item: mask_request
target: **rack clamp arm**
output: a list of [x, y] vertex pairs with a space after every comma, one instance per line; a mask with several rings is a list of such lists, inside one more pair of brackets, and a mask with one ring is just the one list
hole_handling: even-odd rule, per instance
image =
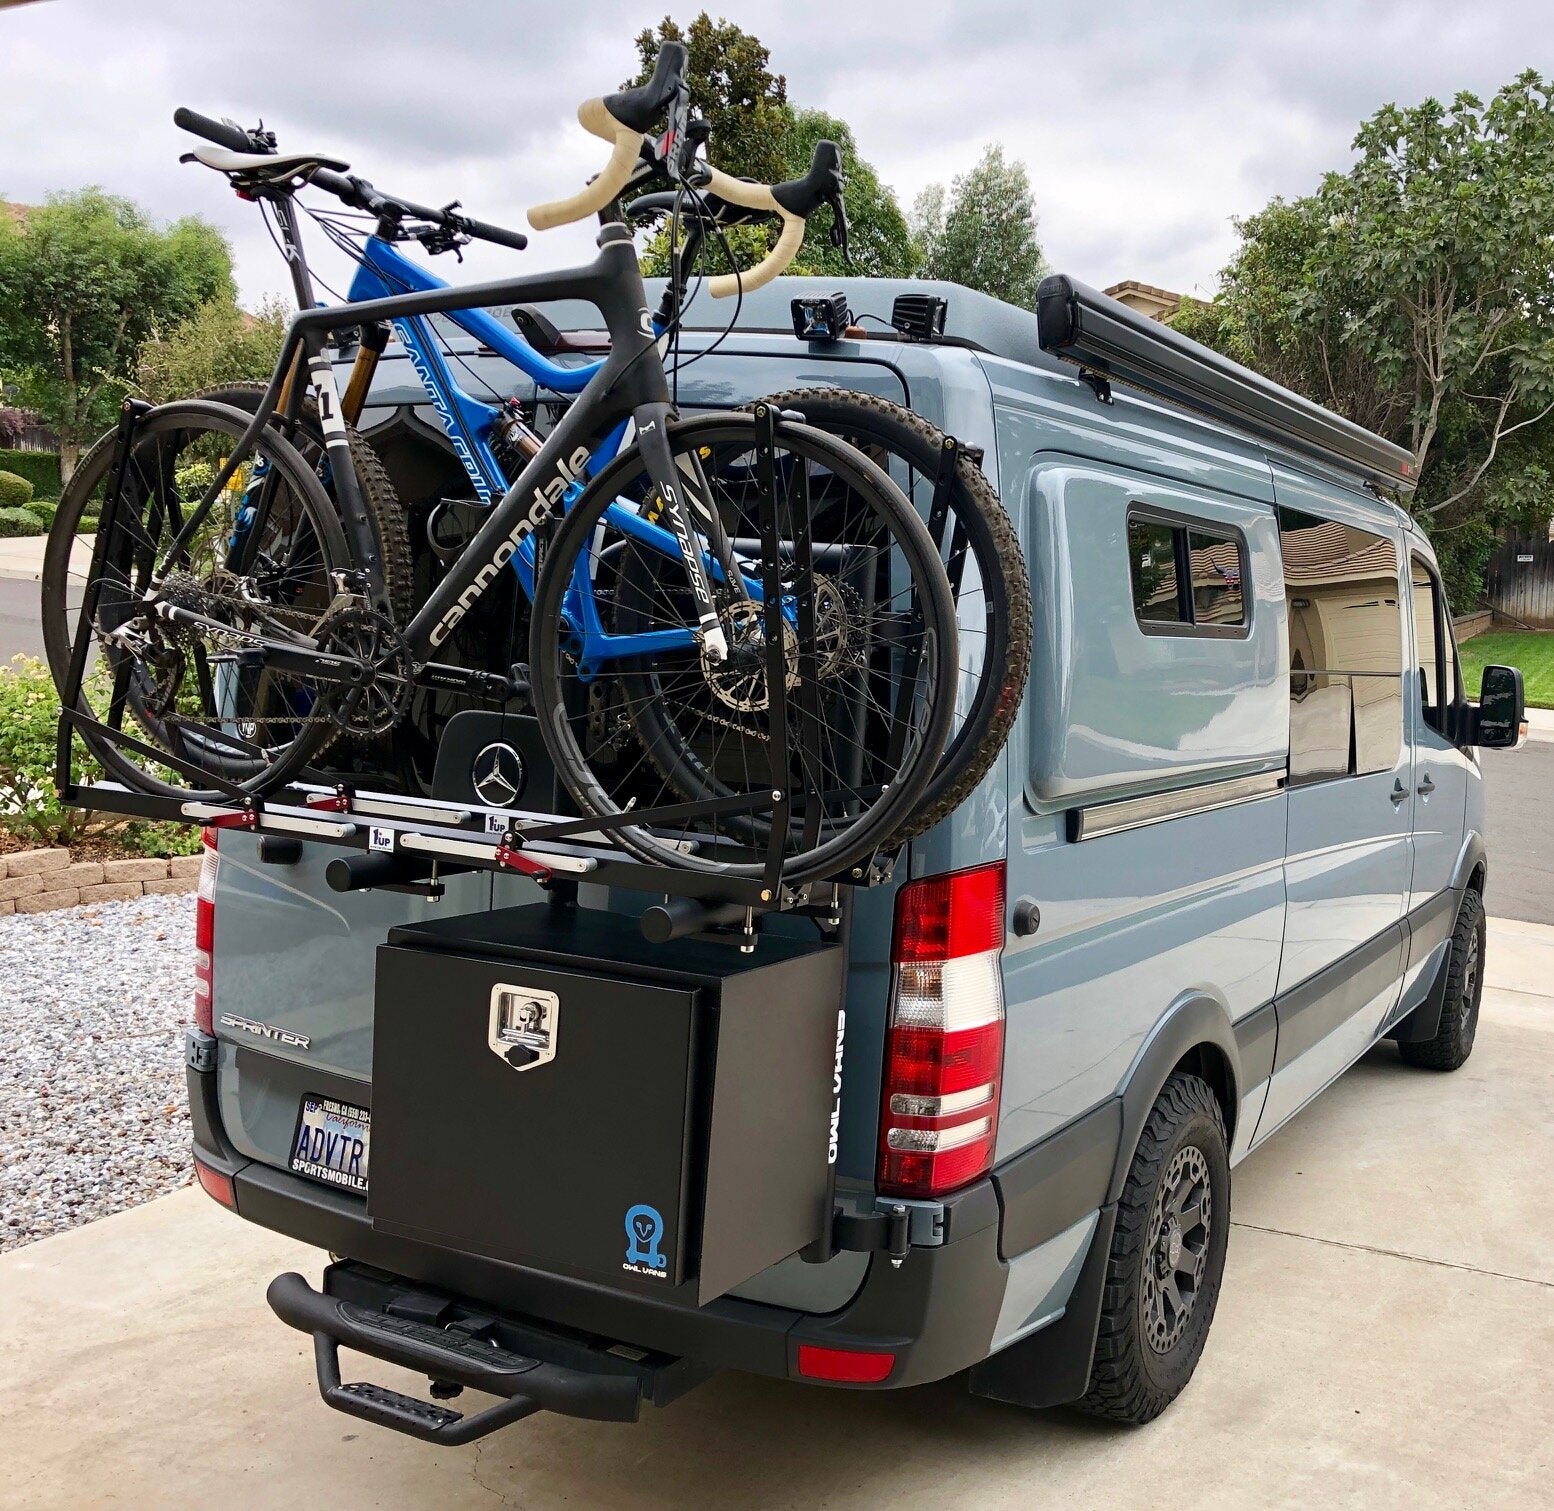
[[503, 835], [495, 850], [495, 859], [501, 868], [531, 877], [542, 886], [548, 886], [553, 878], [553, 870], [541, 862], [531, 858], [522, 852], [522, 837], [515, 831], [509, 828]]

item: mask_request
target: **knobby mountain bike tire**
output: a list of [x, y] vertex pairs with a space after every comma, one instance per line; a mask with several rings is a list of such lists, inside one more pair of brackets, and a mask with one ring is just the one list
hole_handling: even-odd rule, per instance
[[[65, 488], [45, 547], [41, 601], [45, 655], [63, 702], [80, 614], [76, 595], [93, 592], [87, 543], [106, 529], [105, 567], [96, 580], [99, 616], [105, 602], [130, 606], [146, 588], [150, 562], [171, 544], [179, 516], [170, 505], [192, 506], [203, 484], [178, 482], [177, 473], [197, 461], [209, 466], [232, 451], [251, 419], [237, 408], [187, 399], [157, 407], [138, 419], [129, 450], [118, 524], [99, 523], [78, 542], [83, 523], [101, 507], [119, 443], [116, 432], [102, 437], [82, 459]], [[87, 675], [74, 705], [79, 712], [179, 757], [206, 774], [256, 796], [289, 780], [306, 766], [332, 729], [316, 692], [308, 692], [306, 709], [295, 705], [304, 680], [234, 669], [227, 673], [229, 713], [195, 714], [185, 697], [188, 677], [195, 703], [206, 699], [216, 683], [195, 636], [162, 636], [152, 656], [107, 643], [91, 623], [99, 665]], [[231, 580], [214, 563], [231, 523], [215, 510], [182, 565], [187, 596], [201, 605], [225, 603], [252, 591], [257, 609], [299, 626], [316, 621], [330, 605], [335, 575], [351, 565], [334, 507], [311, 467], [283, 436], [269, 427], [254, 444], [273, 478], [263, 529], [263, 575]], [[77, 727], [83, 742], [108, 775], [137, 790], [187, 800], [226, 796], [89, 728]], [[237, 732], [255, 720], [294, 732], [280, 743], [261, 748]]]
[[[1028, 679], [1032, 648], [1032, 603], [1028, 572], [1016, 530], [993, 485], [963, 447], [954, 447], [948, 518], [941, 536], [941, 556], [950, 558], [962, 547], [975, 565], [974, 575], [961, 566], [959, 591], [955, 591], [960, 665], [955, 718], [949, 743], [915, 810], [893, 837], [898, 842], [926, 832], [956, 809], [978, 787], [1005, 745], [1016, 720]], [[903, 406], [874, 395], [833, 388], [803, 388], [781, 392], [763, 400], [781, 410], [799, 412], [806, 422], [857, 447], [893, 476], [906, 468], [909, 494], [926, 516], [945, 451], [946, 433]]]
[[[727, 662], [709, 663], [685, 631], [698, 623], [681, 564], [621, 521], [656, 518], [657, 494], [634, 447], [611, 463], [569, 510], [548, 548], [532, 614], [530, 669], [541, 730], [563, 784], [585, 813], [602, 817], [772, 791], [773, 744], [780, 729], [790, 760], [778, 777], [789, 817], [782, 880], [793, 885], [838, 875], [877, 851], [907, 821], [939, 762], [953, 719], [956, 649], [953, 601], [924, 524], [896, 485], [864, 455], [809, 425], [777, 422], [771, 465], [785, 612], [780, 725], [767, 686], [772, 654], [765, 640], [766, 612], [723, 584], [715, 585], [720, 620], [731, 645]], [[766, 565], [759, 545], [762, 469], [756, 416], [730, 412], [675, 422], [668, 433], [678, 471], [703, 498], [696, 540], [706, 550], [705, 507], [714, 506], [743, 563], [743, 577], [762, 583]], [[613, 828], [622, 847], [653, 863], [750, 878], [764, 875], [771, 814], [754, 805], [744, 811]], [[580, 637], [580, 579], [608, 634], [682, 636], [678, 647], [591, 665]], [[808, 603], [797, 587], [807, 558], [813, 575]]]
[[[412, 553], [407, 512], [376, 449], [348, 422], [346, 428], [352, 463], [375, 542], [385, 590], [395, 626], [407, 625], [413, 613], [415, 593]], [[307, 397], [293, 426], [278, 414], [270, 422], [286, 436], [313, 470], [339, 512], [326, 445], [314, 398]], [[230, 383], [196, 391], [192, 399], [229, 405], [253, 415], [258, 409], [267, 389], [260, 383]], [[317, 761], [346, 742], [349, 737], [335, 729], [325, 737], [309, 759]]]

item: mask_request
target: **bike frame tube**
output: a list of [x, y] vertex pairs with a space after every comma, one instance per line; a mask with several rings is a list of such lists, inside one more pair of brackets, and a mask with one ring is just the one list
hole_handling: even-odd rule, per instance
[[[165, 553], [162, 569], [176, 559], [276, 409], [288, 373], [300, 354], [311, 375], [346, 526], [366, 516], [345, 438], [338, 391], [324, 351], [329, 332], [343, 323], [414, 322], [425, 332], [421, 317], [443, 313], [483, 339], [496, 336], [525, 372], [541, 364], [573, 383], [584, 374], [581, 392], [403, 633], [413, 659], [426, 661], [509, 562], [532, 599], [534, 580], [531, 535], [539, 525], [564, 511], [591, 472], [613, 456], [630, 425], [651, 430], [672, 412], [657, 337], [628, 229], [614, 222], [600, 229], [598, 257], [589, 266], [451, 288], [400, 258], [428, 287], [335, 306], [305, 308], [293, 317], [269, 385], [234, 453]], [[601, 310], [611, 343], [607, 359], [576, 370], [550, 364], [483, 311], [489, 305], [579, 298]], [[567, 611], [584, 635], [583, 656], [591, 664], [694, 647], [698, 636], [690, 628], [628, 636], [605, 634], [594, 606], [576, 600], [591, 595], [591, 586], [578, 582], [569, 589]], [[609, 507], [612, 525], [685, 567], [701, 607], [701, 631], [717, 627], [707, 593], [709, 580], [725, 580], [725, 566], [701, 552], [701, 561], [686, 561], [679, 540], [690, 538], [687, 520], [679, 530], [665, 529], [621, 504]], [[658, 465], [646, 457], [671, 521], [688, 507], [681, 497], [683, 483], [663, 446]], [[381, 569], [373, 551], [357, 545], [357, 556], [368, 564], [376, 597], [381, 597]], [[425, 345], [443, 380], [453, 386], [433, 341]], [[749, 596], [760, 601], [760, 584], [740, 575]], [[300, 284], [307, 279], [305, 265], [293, 268]], [[586, 442], [603, 434], [605, 445], [591, 448]], [[300, 404], [300, 392], [293, 388], [290, 407]]]
[[[481, 501], [487, 504], [508, 484], [487, 440], [499, 409], [467, 393], [456, 380], [424, 315], [393, 320], [394, 328]], [[446, 310], [447, 319], [543, 387], [565, 394], [580, 394], [603, 369], [604, 360], [567, 367], [550, 361], [482, 308]], [[691, 631], [661, 631], [616, 637], [603, 630], [586, 578], [580, 575], [567, 593], [567, 612], [580, 632], [580, 653], [586, 666], [688, 648], [695, 642]], [[410, 292], [444, 290], [450, 287], [376, 235], [366, 241], [363, 257], [349, 291], [350, 306]], [[650, 549], [674, 560], [684, 559], [675, 534], [622, 506], [608, 509], [611, 525]], [[591, 453], [583, 475], [592, 477], [621, 451], [629, 427], [623, 418]], [[509, 559], [527, 597], [534, 598], [534, 556], [532, 541], [526, 538]], [[723, 564], [704, 552], [704, 570], [713, 581], [724, 581]], [[761, 582], [741, 575], [746, 595], [761, 602]], [[573, 500], [563, 495], [563, 510]]]

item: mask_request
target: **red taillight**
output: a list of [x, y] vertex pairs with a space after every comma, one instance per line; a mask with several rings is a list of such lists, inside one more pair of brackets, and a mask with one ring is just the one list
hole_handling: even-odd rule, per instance
[[914, 881], [901, 888], [896, 902], [891, 1013], [886, 1044], [877, 1184], [881, 1195], [931, 1199], [966, 1184], [990, 1168], [996, 1136], [1003, 1053], [1004, 1010], [1000, 958], [1004, 937], [1005, 867], [1003, 862]]
[[198, 1183], [207, 1194], [232, 1211], [237, 1211], [233, 1178], [204, 1164], [196, 1158], [194, 1162], [195, 1173]]
[[909, 882], [896, 897], [893, 960], [898, 963], [948, 960], [1001, 949], [1004, 941], [1004, 863], [999, 863]]
[[214, 935], [215, 892], [219, 866], [216, 829], [209, 827], [202, 830], [202, 864], [196, 893], [195, 941], [195, 1025], [204, 1033], [213, 1034], [212, 958]]
[[895, 1354], [863, 1352], [802, 1344], [798, 1348], [798, 1367], [800, 1376], [811, 1379], [850, 1383], [877, 1383], [887, 1378], [895, 1363]]

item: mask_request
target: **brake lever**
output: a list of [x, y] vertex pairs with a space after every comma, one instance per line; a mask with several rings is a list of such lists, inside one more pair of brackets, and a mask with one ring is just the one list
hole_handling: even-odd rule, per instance
[[832, 210], [832, 223], [830, 229], [830, 238], [832, 245], [840, 251], [845, 267], [852, 268], [848, 245], [849, 226], [842, 194], [839, 189], [833, 196], [828, 197], [827, 202]]

